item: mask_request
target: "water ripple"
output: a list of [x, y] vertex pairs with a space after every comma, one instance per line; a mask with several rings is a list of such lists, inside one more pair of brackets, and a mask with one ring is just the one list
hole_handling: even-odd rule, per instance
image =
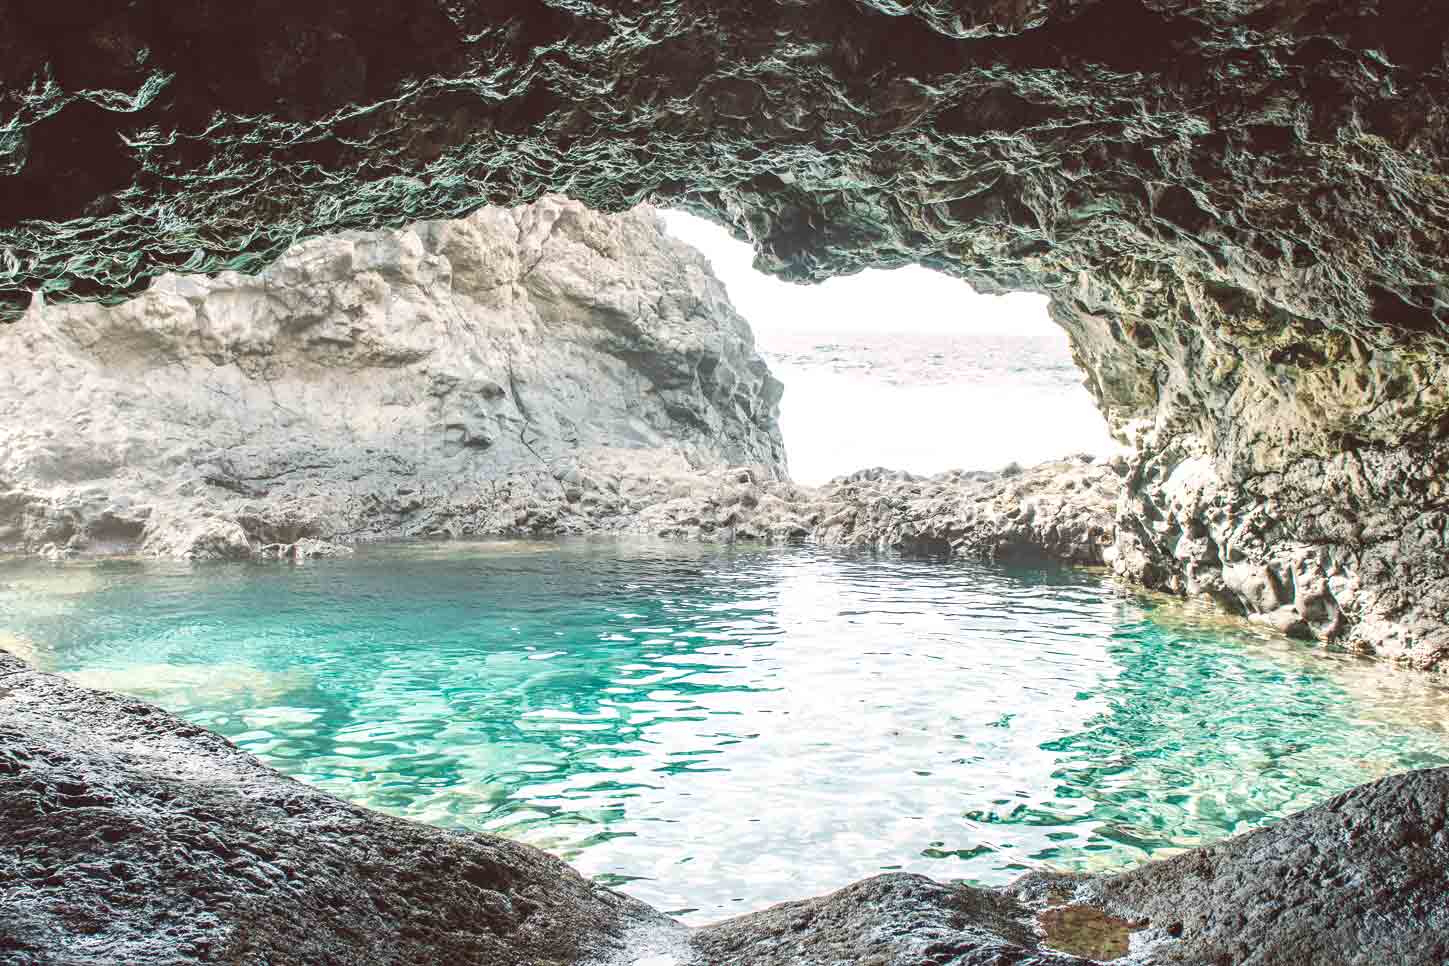
[[225, 735], [298, 778], [373, 807], [434, 824], [504, 833], [559, 852], [587, 872], [697, 922], [833, 888], [886, 868], [999, 885], [1027, 868], [1106, 869], [1224, 838], [1391, 771], [1449, 762], [1444, 682], [1349, 658], [1331, 658], [1189, 606], [1119, 593], [1097, 574], [1068, 570], [1026, 571], [805, 550], [724, 550], [648, 542], [575, 541], [371, 547], [354, 558], [294, 567], [113, 562], [0, 566], [0, 643], [81, 682], [141, 694]]

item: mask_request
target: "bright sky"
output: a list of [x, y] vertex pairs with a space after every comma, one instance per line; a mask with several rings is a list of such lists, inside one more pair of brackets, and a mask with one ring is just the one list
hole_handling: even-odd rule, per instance
[[748, 244], [736, 240], [723, 228], [681, 211], [661, 211], [670, 233], [705, 253], [728, 290], [731, 300], [765, 344], [771, 332], [853, 331], [970, 332], [1046, 335], [1063, 333], [1047, 316], [1046, 297], [1021, 293], [1004, 296], [979, 295], [963, 282], [915, 265], [890, 271], [870, 270], [815, 285], [790, 284], [752, 269], [753, 251]]

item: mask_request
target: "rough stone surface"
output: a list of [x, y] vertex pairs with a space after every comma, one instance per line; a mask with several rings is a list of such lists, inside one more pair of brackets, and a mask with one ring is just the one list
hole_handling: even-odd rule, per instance
[[1114, 876], [1029, 874], [1002, 892], [939, 884], [919, 876], [896, 874], [866, 880], [823, 898], [790, 903], [697, 931], [691, 940], [702, 962], [763, 966], [875, 963], [881, 966], [1023, 964], [1062, 966], [1090, 961], [1052, 950], [1082, 942], [1082, 934], [1052, 928], [1047, 910], [1067, 908], [1097, 915], [1102, 928], [1122, 930], [1127, 961], [1137, 966], [1176, 964], [1251, 966], [1441, 966], [1449, 956], [1449, 769], [1431, 769], [1393, 776], [1361, 787], [1263, 829]]
[[21, 323], [0, 331], [0, 546], [35, 552], [128, 550], [198, 559], [315, 555], [320, 546], [305, 541], [496, 532], [570, 532], [577, 507], [620, 511], [617, 487], [601, 504], [595, 478], [579, 467], [618, 466], [655, 477], [750, 463], [759, 479], [783, 474], [784, 456], [776, 420], [781, 388], [754, 350], [752, 335], [699, 254], [666, 236], [650, 210], [601, 216], [574, 202], [551, 198], [518, 210], [484, 209], [461, 221], [422, 223], [403, 230], [347, 234], [305, 242], [258, 276], [164, 277], [144, 295], [120, 305], [36, 305]]
[[0, 957], [19, 966], [87, 966], [94, 963], [381, 963], [628, 966], [645, 961], [688, 966], [1086, 966], [1069, 948], [1082, 939], [1053, 924], [1093, 917], [1123, 932], [1135, 966], [1190, 963], [1253, 966], [1439, 966], [1449, 958], [1449, 769], [1431, 769], [1384, 778], [1256, 832], [1110, 877], [1031, 873], [1005, 891], [950, 886], [905, 873], [872, 878], [818, 899], [793, 902], [690, 932], [640, 903], [590, 882], [537, 849], [489, 836], [452, 833], [372, 813], [287, 779], [221, 738], [135, 699], [80, 688], [0, 651]]
[[698, 963], [750, 966], [828, 966], [869, 963], [875, 966], [917, 966], [928, 963], [955, 966], [1087, 966], [1088, 960], [1041, 948], [1041, 940], [1031, 926], [1032, 912], [1025, 906], [992, 890], [939, 884], [923, 876], [900, 873], [870, 878], [821, 898], [787, 903], [697, 931], [690, 941]]
[[661, 480], [636, 477], [627, 485], [646, 496], [635, 515], [597, 522], [603, 526], [667, 537], [721, 541], [752, 540], [771, 542], [806, 541], [835, 546], [996, 559], [1047, 559], [1086, 564], [1105, 564], [1113, 559], [1114, 518], [1126, 465], [1122, 461], [1098, 462], [1089, 457], [1076, 457], [1023, 469], [1012, 465], [1000, 472], [956, 471], [926, 477], [881, 469], [862, 470], [818, 487], [758, 479], [746, 467]]
[[1301, 456], [1233, 481], [1221, 473], [1199, 439], [1179, 437], [1161, 448], [1153, 447], [1133, 465], [1119, 514], [1114, 567], [1123, 576], [1160, 589], [1211, 595], [1233, 610], [1295, 636], [1330, 640], [1369, 653], [1393, 655], [1425, 668], [1440, 665], [1449, 655], [1449, 518], [1444, 509], [1445, 468], [1439, 457], [1405, 448], [1353, 450], [1327, 457]]
[[1150, 923], [1139, 938], [1158, 947], [1151, 960], [1164, 963], [1228, 963], [1257, 966], [1327, 963], [1361, 966], [1449, 963], [1449, 768], [1408, 773], [1366, 784], [1267, 828], [1110, 877], [1087, 880], [1078, 893], [1111, 912]]
[[22, 966], [91, 966], [126, 963], [345, 964], [568, 964], [593, 960], [623, 948], [623, 936], [642, 925], [671, 923], [642, 904], [590, 882], [544, 852], [494, 837], [453, 833], [388, 817], [352, 806], [282, 776], [223, 739], [149, 705], [122, 696], [77, 688], [0, 652], [0, 962]]
[[1088, 456], [1040, 464], [1025, 470], [1013, 465], [1000, 472], [949, 473], [923, 479], [879, 470], [863, 471], [828, 484], [820, 493], [821, 510], [811, 514], [819, 542], [921, 552], [941, 552], [984, 559], [1051, 559], [1082, 564], [1109, 563], [1115, 552], [1113, 519], [1127, 465], [1121, 461], [1095, 461]]
[[[517, 204], [558, 189], [607, 211], [655, 198], [718, 218], [757, 246], [760, 267], [799, 280], [916, 261], [990, 289], [1046, 292], [1106, 414], [1141, 453], [1124, 519], [1123, 571], [1165, 588], [1205, 588], [1233, 607], [1298, 632], [1355, 643], [1428, 666], [1443, 657], [1449, 577], [1438, 483], [1449, 470], [1445, 319], [1449, 308], [1449, 7], [1437, 0], [809, 0], [761, 5], [699, 0], [518, 5], [344, 2], [316, 5], [139, 2], [102, 10], [88, 0], [5, 0], [0, 48], [0, 312], [18, 318], [37, 289], [56, 299], [120, 298], [163, 272], [258, 271], [303, 236], [464, 215], [482, 203]], [[1190, 511], [1166, 487], [1183, 461], [1206, 500]]]

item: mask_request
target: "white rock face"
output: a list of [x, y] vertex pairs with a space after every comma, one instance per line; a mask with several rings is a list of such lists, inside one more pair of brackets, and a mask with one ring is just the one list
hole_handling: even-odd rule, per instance
[[488, 208], [457, 222], [422, 223], [402, 230], [347, 234], [304, 242], [260, 276], [164, 277], [141, 297], [115, 307], [36, 305], [19, 324], [0, 330], [0, 547], [12, 550], [113, 550], [195, 558], [240, 557], [308, 538], [331, 540], [566, 528], [539, 506], [567, 507], [587, 468], [602, 460], [683, 473], [747, 464], [763, 479], [783, 476], [785, 455], [776, 422], [781, 387], [754, 350], [752, 336], [701, 255], [666, 236], [652, 211], [602, 216], [574, 202], [551, 198], [521, 209]]

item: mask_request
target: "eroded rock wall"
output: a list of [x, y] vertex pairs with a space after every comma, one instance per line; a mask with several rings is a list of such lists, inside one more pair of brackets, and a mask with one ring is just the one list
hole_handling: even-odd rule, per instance
[[666, 236], [650, 210], [602, 216], [574, 202], [553, 198], [516, 210], [486, 208], [461, 221], [421, 223], [405, 229], [346, 233], [303, 243], [258, 276], [166, 276], [140, 297], [117, 306], [36, 304], [21, 322], [0, 332], [0, 545], [31, 551], [131, 549], [170, 556], [235, 557], [305, 538], [342, 539], [536, 530], [560, 525], [541, 508], [573, 506], [582, 499], [580, 465], [608, 462], [662, 475], [750, 464], [761, 479], [784, 474], [784, 453], [776, 421], [781, 388], [754, 350], [751, 333], [700, 255]]
[[[1123, 515], [1122, 571], [1168, 588], [1202, 589], [1285, 628], [1369, 646], [1428, 665], [1440, 657], [1447, 595], [1437, 479], [1444, 476], [1446, 314], [1449, 310], [1449, 7], [1435, 0], [940, 0], [741, 4], [712, 0], [494, 5], [333, 3], [324, 8], [139, 2], [102, 13], [82, 0], [7, 1], [0, 45], [0, 313], [16, 318], [38, 288], [54, 299], [121, 298], [164, 271], [259, 270], [301, 237], [466, 214], [483, 201], [512, 205], [561, 189], [601, 210], [661, 199], [719, 219], [756, 245], [761, 268], [800, 280], [917, 261], [990, 290], [1046, 292], [1106, 414], [1142, 453]], [[1187, 507], [1178, 491], [1191, 478], [1199, 506]]]
[[1447, 462], [1443, 447], [1350, 450], [1327, 456], [1296, 456], [1254, 473], [1237, 476], [1223, 470], [1198, 437], [1176, 437], [1148, 450], [1133, 466], [1120, 508], [1114, 566], [1120, 574], [1151, 587], [1212, 596], [1231, 609], [1298, 637], [1324, 640], [1432, 668], [1449, 656], [1449, 520], [1442, 496]]

